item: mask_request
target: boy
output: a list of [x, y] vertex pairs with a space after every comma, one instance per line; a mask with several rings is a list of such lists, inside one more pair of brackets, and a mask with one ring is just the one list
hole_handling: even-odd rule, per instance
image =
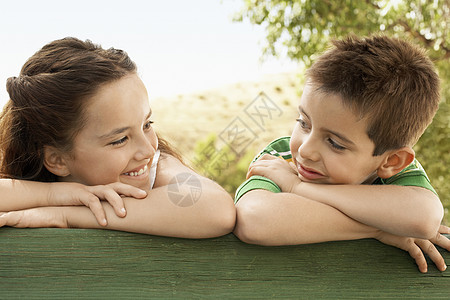
[[374, 36], [364, 39], [353, 37], [334, 42], [334, 47], [322, 55], [306, 73], [307, 80], [299, 105], [299, 117], [291, 137], [277, 139], [259, 154], [249, 169], [247, 180], [236, 191], [237, 221], [234, 233], [245, 242], [268, 245], [298, 244], [366, 238], [376, 238], [383, 242], [409, 251], [423, 273], [427, 271], [427, 265], [421, 249], [427, 253], [442, 272], [446, 268], [444, 260], [432, 243], [438, 244], [450, 251], [450, 241], [439, 233], [450, 233], [448, 228], [440, 225], [443, 215], [442, 204], [419, 163], [412, 148], [431, 121], [439, 106], [439, 78], [424, 51], [404, 41], [381, 36]]

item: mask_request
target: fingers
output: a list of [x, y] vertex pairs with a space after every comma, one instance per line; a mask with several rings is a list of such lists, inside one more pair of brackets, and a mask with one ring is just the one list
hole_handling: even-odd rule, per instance
[[448, 227], [444, 225], [440, 225], [439, 232], [441, 234], [450, 234], [450, 227]]
[[102, 226], [106, 226], [107, 222], [105, 212], [103, 206], [102, 206], [99, 198], [93, 194], [89, 194], [87, 197], [88, 201], [84, 203], [92, 212], [97, 220], [98, 223]]
[[450, 251], [450, 240], [445, 236], [439, 233], [438, 233], [435, 238], [431, 239], [430, 241], [439, 246], [447, 250], [448, 251]]
[[298, 174], [298, 170], [296, 166], [293, 162], [289, 162], [289, 165], [295, 173], [296, 174]]
[[17, 227], [27, 227], [22, 225], [21, 226], [21, 221], [23, 213], [21, 212], [23, 211], [12, 211], [10, 212], [4, 213], [0, 213], [0, 227], [6, 226]]
[[128, 196], [139, 199], [145, 198], [147, 196], [147, 192], [143, 190], [136, 187], [118, 182], [114, 183], [108, 185], [113, 188], [114, 191], [120, 195]]
[[100, 199], [107, 201], [113, 208], [117, 216], [122, 217], [126, 217], [126, 210], [124, 205], [123, 198], [119, 195], [130, 196], [138, 199], [146, 197], [147, 192], [136, 187], [117, 182], [104, 186], [92, 186], [87, 189], [95, 196], [90, 198], [88, 207], [89, 206], [96, 217], [100, 225], [105, 226], [107, 225], [105, 214], [103, 207], [100, 202]]
[[407, 250], [410, 255], [415, 261], [418, 267], [420, 272], [425, 273], [427, 272], [428, 266], [424, 255], [421, 249], [416, 243], [412, 242], [411, 242], [407, 248], [404, 250]]
[[6, 217], [6, 213], [0, 212], [0, 227], [6, 226], [6, 222], [7, 218]]
[[246, 178], [247, 179], [254, 175], [257, 175], [267, 177], [274, 171], [279, 171], [292, 173], [297, 175], [296, 169], [289, 165], [289, 163], [281, 158], [271, 155], [266, 154], [262, 156], [257, 160], [250, 165], [247, 173]]
[[100, 225], [106, 226], [106, 219], [104, 209], [100, 202], [100, 199], [107, 201], [113, 208], [117, 216], [122, 217], [126, 217], [126, 209], [125, 209], [122, 197], [116, 192], [108, 186], [93, 186], [88, 188], [93, 194], [90, 201], [88, 205], [96, 217], [100, 221], [101, 219]]
[[262, 155], [260, 158], [259, 157], [257, 161], [268, 160], [279, 159], [279, 157], [273, 155], [267, 154]]
[[416, 240], [416, 244], [426, 253], [435, 264], [437, 268], [441, 271], [445, 271], [447, 267], [445, 262], [442, 256], [432, 242], [431, 242], [427, 240]]

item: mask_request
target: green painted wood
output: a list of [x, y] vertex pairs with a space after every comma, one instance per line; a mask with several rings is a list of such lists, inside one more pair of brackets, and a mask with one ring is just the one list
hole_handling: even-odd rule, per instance
[[[57, 299], [66, 298], [220, 298], [291, 298], [314, 299], [325, 298], [340, 299], [363, 298], [405, 298], [450, 299], [450, 271], [442, 272], [430, 265], [428, 274], [421, 274], [413, 261], [406, 252], [370, 239], [294, 246], [267, 247], [244, 244], [231, 234], [223, 237], [205, 240], [192, 240], [162, 237], [103, 230], [59, 229], [25, 229], [1, 228], [0, 233], [0, 299], [31, 298]], [[442, 250], [445, 259], [450, 262], [450, 253]]]

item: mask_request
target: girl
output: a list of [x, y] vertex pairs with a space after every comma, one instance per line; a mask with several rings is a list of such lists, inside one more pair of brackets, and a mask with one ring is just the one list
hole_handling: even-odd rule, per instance
[[65, 38], [47, 44], [26, 62], [18, 77], [8, 78], [7, 87], [10, 98], [1, 116], [0, 127], [0, 211], [5, 212], [0, 217], [0, 226], [104, 228], [158, 235], [191, 238], [203, 238], [224, 235], [233, 230], [235, 219], [235, 209], [232, 199], [219, 185], [197, 174], [181, 162], [180, 158], [170, 147], [167, 142], [157, 136], [152, 127], [151, 114], [147, 92], [137, 73], [135, 64], [124, 51], [113, 49], [105, 50], [89, 41], [84, 42], [74, 38]]

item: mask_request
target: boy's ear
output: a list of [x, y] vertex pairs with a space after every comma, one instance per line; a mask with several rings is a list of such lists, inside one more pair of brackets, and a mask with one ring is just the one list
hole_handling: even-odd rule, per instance
[[380, 166], [377, 171], [378, 176], [383, 179], [391, 177], [398, 173], [408, 166], [415, 158], [415, 154], [414, 150], [410, 147], [404, 147], [396, 150], [390, 151], [383, 162]]
[[47, 169], [50, 172], [60, 177], [64, 177], [70, 175], [70, 172], [67, 166], [64, 158], [61, 152], [59, 151], [55, 148], [51, 146], [44, 146], [44, 165]]

